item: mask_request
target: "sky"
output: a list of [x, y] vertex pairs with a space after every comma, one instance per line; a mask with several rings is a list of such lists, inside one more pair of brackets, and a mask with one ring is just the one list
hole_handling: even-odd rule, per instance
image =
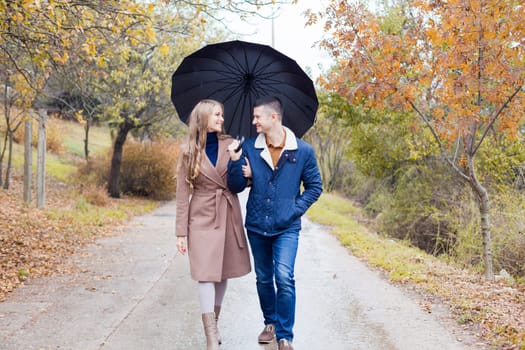
[[[321, 24], [305, 27], [306, 20], [303, 13], [306, 9], [310, 8], [316, 10], [323, 9], [323, 4], [327, 4], [325, 0], [299, 0], [297, 4], [279, 5], [278, 12], [278, 17], [274, 19], [274, 48], [293, 59], [308, 73], [307, 66], [311, 71], [310, 77], [314, 80], [319, 76], [321, 72], [327, 70], [331, 64], [330, 56], [326, 52], [315, 46], [316, 42], [322, 39], [324, 34]], [[242, 22], [240, 19], [233, 19], [230, 25], [235, 31], [245, 35], [236, 35], [235, 39], [253, 42], [272, 46], [272, 21], [268, 19], [255, 18], [249, 20], [250, 24]]]

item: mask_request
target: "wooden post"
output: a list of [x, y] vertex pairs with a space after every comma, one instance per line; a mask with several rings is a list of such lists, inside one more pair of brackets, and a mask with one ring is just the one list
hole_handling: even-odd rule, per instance
[[24, 200], [28, 205], [31, 201], [32, 177], [32, 124], [31, 120], [26, 120], [24, 127], [25, 127], [24, 142]]
[[45, 167], [46, 145], [46, 127], [47, 111], [44, 109], [38, 109], [39, 120], [38, 135], [37, 158], [37, 208], [42, 208], [45, 204]]

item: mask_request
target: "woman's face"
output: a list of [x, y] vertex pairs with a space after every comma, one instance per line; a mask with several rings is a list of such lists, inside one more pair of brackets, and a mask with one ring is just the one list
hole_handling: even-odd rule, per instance
[[224, 122], [222, 109], [220, 105], [216, 105], [213, 107], [213, 111], [211, 115], [209, 116], [208, 121], [207, 131], [210, 132], [218, 132], [222, 131], [222, 126]]

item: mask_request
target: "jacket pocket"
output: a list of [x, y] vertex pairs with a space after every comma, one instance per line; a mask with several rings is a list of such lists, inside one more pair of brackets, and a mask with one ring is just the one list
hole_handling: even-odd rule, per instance
[[294, 199], [286, 199], [280, 198], [276, 204], [277, 204], [274, 209], [275, 217], [274, 226], [276, 230], [281, 230], [289, 228], [298, 217], [298, 212], [296, 208], [295, 201]]

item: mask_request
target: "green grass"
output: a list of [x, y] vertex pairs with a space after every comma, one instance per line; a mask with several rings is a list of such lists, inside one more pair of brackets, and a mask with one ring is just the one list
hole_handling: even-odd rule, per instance
[[308, 217], [315, 222], [331, 227], [333, 233], [340, 241], [348, 249], [356, 256], [366, 261], [371, 265], [382, 269], [387, 272], [390, 280], [400, 282], [422, 282], [427, 280], [426, 276], [428, 269], [425, 261], [430, 258], [416, 248], [408, 246], [405, 242], [397, 241], [369, 232], [367, 228], [353, 218], [360, 213], [360, 209], [352, 205], [349, 201], [334, 194], [325, 193], [320, 198], [308, 211]]
[[[77, 169], [76, 163], [72, 159], [71, 157], [67, 157], [63, 155], [57, 155], [46, 151], [46, 160], [45, 164], [46, 170], [46, 175], [51, 176], [64, 183], [70, 183]], [[24, 161], [24, 146], [15, 143], [13, 146], [12, 164], [14, 168], [23, 169]], [[32, 153], [32, 166], [33, 176], [36, 176], [37, 170], [37, 150], [33, 148]], [[7, 154], [4, 160], [5, 165], [7, 162]]]
[[[58, 121], [59, 125], [68, 131], [64, 136], [63, 142], [67, 152], [80, 157], [84, 157], [84, 147], [85, 133], [84, 126], [77, 123], [62, 121]], [[109, 129], [104, 126], [91, 126], [89, 134], [89, 149], [90, 155], [93, 155], [111, 148], [111, 139]]]
[[51, 157], [46, 158], [46, 173], [49, 174], [58, 180], [65, 183], [69, 183], [74, 181], [75, 174], [77, 170], [76, 166], [58, 157], [54, 156], [49, 156]]
[[50, 219], [59, 220], [62, 222], [68, 222], [72, 225], [77, 226], [84, 226], [88, 227], [93, 226], [104, 226], [112, 222], [117, 222], [128, 219], [130, 216], [143, 214], [157, 208], [159, 203], [147, 200], [125, 201], [117, 201], [116, 205], [101, 207], [88, 203], [84, 198], [80, 197], [71, 208], [62, 208], [54, 210], [48, 210], [47, 214]]

